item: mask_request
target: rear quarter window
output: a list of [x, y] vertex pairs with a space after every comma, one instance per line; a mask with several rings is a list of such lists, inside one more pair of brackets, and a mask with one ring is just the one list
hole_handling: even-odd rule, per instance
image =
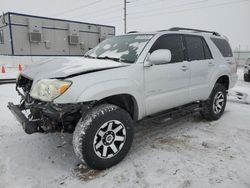
[[228, 42], [226, 41], [228, 40], [216, 38], [211, 38], [212, 41], [216, 46], [219, 50], [223, 56], [224, 57], [233, 57], [233, 54], [230, 46]]

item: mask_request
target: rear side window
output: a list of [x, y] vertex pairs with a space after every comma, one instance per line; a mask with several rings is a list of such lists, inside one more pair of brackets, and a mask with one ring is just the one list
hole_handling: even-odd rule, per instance
[[231, 48], [229, 44], [225, 39], [211, 38], [211, 39], [213, 42], [217, 47], [221, 53], [224, 57], [233, 57], [233, 54]]
[[171, 51], [172, 57], [171, 62], [169, 63], [182, 62], [184, 59], [184, 50], [183, 46], [182, 37], [181, 35], [164, 35], [160, 37], [159, 37], [150, 50], [150, 54], [151, 53], [156, 50], [161, 49], [167, 49]]
[[191, 36], [187, 36], [185, 37], [186, 39], [187, 49], [188, 55], [188, 59], [189, 61], [196, 60], [201, 60], [205, 59], [205, 54], [204, 52], [202, 39], [201, 37]]
[[198, 36], [193, 36], [189, 35], [191, 36], [185, 36], [187, 48], [188, 59], [189, 61], [198, 60], [211, 59], [212, 57], [211, 53], [208, 46], [203, 38]]
[[3, 30], [0, 30], [0, 44], [3, 44], [4, 42]]

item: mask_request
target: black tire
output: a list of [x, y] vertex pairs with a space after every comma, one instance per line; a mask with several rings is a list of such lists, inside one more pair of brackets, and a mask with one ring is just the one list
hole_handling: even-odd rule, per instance
[[[128, 112], [117, 106], [109, 104], [104, 104], [95, 107], [90, 111], [82, 118], [80, 120], [77, 125], [73, 135], [73, 145], [75, 153], [79, 159], [87, 164], [91, 168], [100, 170], [108, 168], [120, 162], [128, 153], [133, 141], [134, 133], [134, 123]], [[115, 153], [112, 146], [114, 145], [119, 150]], [[115, 139], [119, 137], [124, 137], [122, 142]], [[105, 153], [103, 148], [107, 148]], [[98, 143], [102, 146], [97, 147]], [[111, 127], [108, 126], [112, 123]], [[111, 155], [115, 155], [111, 157]]]
[[250, 74], [244, 74], [244, 81], [249, 82], [250, 82]]
[[[223, 114], [226, 106], [227, 98], [227, 92], [225, 88], [222, 84], [216, 83], [211, 93], [209, 98], [204, 104], [203, 108], [201, 112], [202, 117], [206, 119], [207, 120], [211, 121], [218, 120]], [[219, 109], [218, 111], [219, 107], [215, 107], [218, 105], [218, 100], [217, 98], [218, 94], [221, 94], [223, 98], [223, 103], [221, 102], [219, 104], [221, 107], [220, 111]], [[221, 100], [222, 100], [222, 98], [220, 99]]]

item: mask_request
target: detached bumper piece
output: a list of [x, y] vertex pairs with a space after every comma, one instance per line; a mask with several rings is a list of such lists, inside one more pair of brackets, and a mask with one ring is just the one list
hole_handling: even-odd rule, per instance
[[43, 132], [40, 127], [41, 126], [41, 122], [38, 120], [30, 120], [22, 113], [22, 109], [21, 109], [20, 105], [14, 105], [14, 104], [9, 102], [7, 106], [10, 110], [12, 113], [20, 123], [22, 126], [24, 130], [27, 134], [32, 134], [38, 132]]

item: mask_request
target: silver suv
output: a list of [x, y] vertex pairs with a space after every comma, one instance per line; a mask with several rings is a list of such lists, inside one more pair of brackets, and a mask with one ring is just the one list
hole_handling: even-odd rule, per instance
[[[79, 159], [91, 167], [97, 169], [104, 169], [116, 164], [124, 158], [130, 149], [133, 139], [135, 122], [143, 119], [166, 116], [173, 118], [191, 112], [199, 111], [204, 118], [210, 120], [218, 120], [224, 112], [227, 100], [227, 90], [233, 87], [237, 81], [236, 64], [231, 49], [227, 40], [219, 34], [215, 32], [183, 28], [174, 28], [163, 31], [142, 33], [134, 32], [107, 39], [91, 50], [83, 57], [66, 57], [48, 58], [42, 64], [28, 68], [17, 79], [16, 89], [22, 100], [19, 106], [9, 102], [8, 107], [21, 123], [27, 134], [38, 132], [44, 133], [58, 131], [73, 132], [73, 142], [74, 150]], [[24, 111], [29, 112], [26, 116]]]

